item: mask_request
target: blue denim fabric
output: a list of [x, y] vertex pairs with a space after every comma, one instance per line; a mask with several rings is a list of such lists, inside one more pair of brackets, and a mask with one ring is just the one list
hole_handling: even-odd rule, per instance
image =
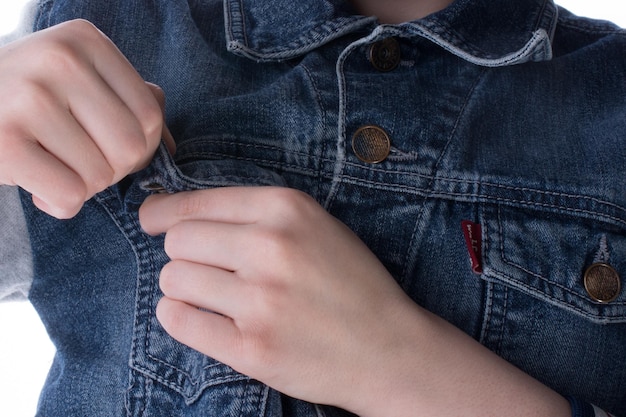
[[[375, 19], [356, 16], [343, 1], [163, 0], [49, 0], [41, 2], [37, 29], [79, 16], [90, 20], [110, 36], [145, 78], [162, 86], [167, 96], [167, 122], [179, 145], [174, 159], [161, 149], [150, 167], [94, 197], [74, 220], [56, 221], [37, 211], [25, 195], [23, 199], [33, 247], [35, 278], [29, 295], [59, 350], [38, 407], [41, 416], [342, 416], [348, 413], [290, 399], [172, 340], [154, 319], [159, 269], [167, 261], [160, 238], [145, 236], [137, 222], [137, 208], [149, 193], [234, 185], [283, 185], [306, 191], [360, 236], [416, 302], [453, 323], [493, 351], [564, 395], [576, 396], [619, 415], [626, 415], [626, 290], [606, 305], [591, 300], [583, 284], [583, 271], [596, 261], [606, 262], [626, 277], [626, 33], [609, 24], [577, 18], [546, 0], [459, 0], [447, 9], [419, 21], [401, 25], [379, 25]], [[377, 165], [359, 161], [351, 147], [352, 134], [363, 125], [377, 125], [388, 131], [392, 144], [390, 156]], [[367, 59], [370, 45], [391, 36], [399, 41], [402, 60], [394, 71], [378, 72]], [[481, 225], [481, 275], [472, 272], [461, 223], [467, 220]]]

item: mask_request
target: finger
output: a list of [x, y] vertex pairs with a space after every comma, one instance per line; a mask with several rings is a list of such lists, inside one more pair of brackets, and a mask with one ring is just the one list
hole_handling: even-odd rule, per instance
[[100, 150], [114, 171], [113, 184], [128, 174], [145, 165], [151, 158], [154, 151], [150, 147], [142, 129], [141, 122], [121, 98], [94, 72], [84, 72], [76, 76], [77, 80], [73, 80], [83, 87], [78, 91], [74, 89], [65, 89], [67, 96], [67, 105], [72, 115]]
[[[163, 123], [162, 139], [171, 155], [174, 155], [176, 151], [176, 144], [174, 139], [170, 131], [165, 123]], [[153, 94], [157, 100], [165, 118], [165, 95], [162, 89], [158, 86], [150, 82], [146, 82], [147, 85], [151, 90]]]
[[176, 151], [176, 143], [169, 129], [165, 123], [163, 125], [162, 139], [171, 155], [175, 155]]
[[267, 209], [266, 199], [274, 198], [269, 194], [274, 187], [226, 187], [211, 189], [190, 191], [173, 194], [163, 194], [150, 196], [141, 207], [139, 213], [141, 225], [147, 233], [152, 234], [163, 233], [179, 222], [190, 220], [204, 220], [240, 224], [250, 224], [256, 222]]
[[93, 140], [82, 128], [68, 111], [56, 103], [41, 104], [50, 100], [43, 94], [39, 94], [39, 100], [40, 104], [36, 107], [39, 113], [34, 115], [38, 119], [28, 124], [30, 131], [28, 136], [37, 140], [44, 149], [74, 171], [82, 180], [86, 188], [86, 199], [111, 185], [114, 181], [114, 170]]
[[146, 81], [145, 83], [157, 101], [162, 112], [163, 114], [165, 111], [165, 94], [161, 87], [153, 83], [149, 82]]
[[169, 229], [166, 235], [164, 247], [166, 252], [171, 259], [178, 259], [208, 265], [230, 271], [237, 271], [246, 261], [245, 253], [249, 250], [254, 238], [251, 233], [249, 228], [244, 225], [238, 225], [209, 221], [184, 221], [175, 225]]
[[232, 364], [233, 353], [240, 350], [242, 338], [238, 329], [231, 318], [214, 313], [202, 311], [195, 307], [180, 301], [174, 300], [164, 297], [159, 301], [156, 311], [157, 318], [167, 333], [180, 342], [206, 355], [226, 364]]
[[[12, 160], [19, 161], [21, 167], [9, 168], [15, 174], [12, 183], [20, 186], [33, 195], [35, 204], [44, 211], [55, 217], [63, 219], [73, 217], [80, 209], [86, 198], [86, 187], [82, 180], [75, 172], [34, 142], [27, 146], [27, 142], [21, 142], [21, 146], [12, 147], [11, 154], [16, 156]], [[44, 177], [47, 181], [41, 181]]]
[[150, 88], [130, 63], [109, 38], [96, 29], [99, 35], [94, 37], [94, 42], [109, 52], [96, 54], [92, 56], [94, 66], [107, 84], [113, 89], [139, 121], [150, 148], [154, 150], [160, 141], [162, 131], [163, 113]]
[[169, 298], [232, 317], [236, 315], [244, 295], [243, 284], [235, 274], [222, 269], [190, 262], [176, 260], [169, 263], [162, 269], [159, 282], [162, 292]]

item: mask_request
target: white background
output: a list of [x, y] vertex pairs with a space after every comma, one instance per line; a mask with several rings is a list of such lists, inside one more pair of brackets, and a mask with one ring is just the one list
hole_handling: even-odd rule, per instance
[[[14, 417], [34, 416], [38, 393], [44, 381], [47, 370], [51, 363], [54, 349], [47, 337], [44, 329], [33, 309], [28, 303], [0, 303], [0, 415]], [[626, 8], [621, 0], [557, 0], [557, 2], [577, 14], [610, 20], [626, 28]], [[0, 37], [12, 32], [17, 28], [23, 6], [29, 0], [0, 0]]]

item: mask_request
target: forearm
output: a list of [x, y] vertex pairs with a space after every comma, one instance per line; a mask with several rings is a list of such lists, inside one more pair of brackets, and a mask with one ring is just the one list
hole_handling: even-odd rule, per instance
[[496, 355], [459, 330], [443, 320], [415, 306], [413, 312], [405, 313], [408, 318], [410, 313], [414, 318], [403, 321], [395, 344], [376, 364], [364, 364], [364, 371], [372, 374], [362, 378], [365, 383], [358, 385], [364, 389], [356, 394], [351, 408], [363, 417], [392, 416], [501, 416], [522, 416], [571, 417], [571, 411], [567, 400]]

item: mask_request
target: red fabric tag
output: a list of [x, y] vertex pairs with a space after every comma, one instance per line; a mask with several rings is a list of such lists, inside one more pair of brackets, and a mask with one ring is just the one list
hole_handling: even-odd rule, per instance
[[462, 228], [470, 258], [472, 271], [476, 274], [480, 274], [483, 272], [482, 267], [482, 242], [481, 238], [482, 236], [481, 225], [470, 221], [462, 221]]

